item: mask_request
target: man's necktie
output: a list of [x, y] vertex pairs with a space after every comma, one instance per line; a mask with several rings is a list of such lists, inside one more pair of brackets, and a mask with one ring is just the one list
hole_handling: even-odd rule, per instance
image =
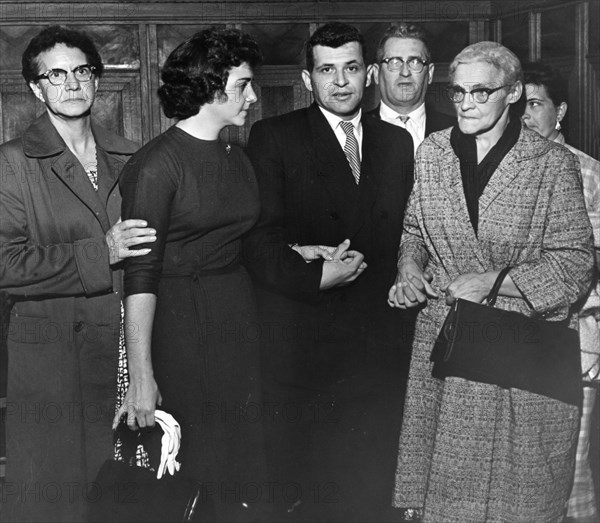
[[397, 118], [403, 123], [405, 128], [406, 126], [406, 124], [410, 118], [410, 116], [406, 115], [399, 115]]
[[356, 182], [358, 185], [360, 178], [360, 163], [358, 151], [358, 142], [354, 134], [352, 122], [346, 121], [341, 121], [340, 124], [346, 135], [346, 139], [344, 147], [344, 151]]

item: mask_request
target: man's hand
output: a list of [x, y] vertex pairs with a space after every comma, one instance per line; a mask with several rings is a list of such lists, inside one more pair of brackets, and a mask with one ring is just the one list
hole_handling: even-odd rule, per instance
[[334, 255], [338, 247], [327, 246], [323, 245], [305, 245], [301, 246], [297, 244], [293, 244], [295, 245], [290, 245], [291, 248], [300, 254], [307, 263], [322, 258], [326, 260], [333, 260]]
[[414, 261], [410, 260], [402, 263], [399, 267], [396, 282], [390, 289], [388, 295], [388, 306], [404, 309], [414, 307], [426, 302], [428, 298], [438, 298], [437, 294], [431, 286], [433, 275], [429, 270], [423, 271]]
[[324, 262], [320, 286], [320, 290], [324, 290], [338, 286], [346, 285], [358, 278], [367, 267], [367, 264], [363, 261], [364, 257], [359, 251], [348, 250], [350, 245], [350, 240], [346, 239], [334, 249], [333, 258]]
[[119, 219], [115, 225], [107, 232], [105, 237], [109, 250], [109, 262], [111, 265], [119, 262], [128, 257], [135, 256], [141, 256], [149, 253], [151, 249], [147, 248], [136, 250], [130, 250], [130, 247], [137, 245], [156, 241], [156, 231], [151, 228], [147, 228], [147, 222], [143, 220], [130, 219], [123, 222]]

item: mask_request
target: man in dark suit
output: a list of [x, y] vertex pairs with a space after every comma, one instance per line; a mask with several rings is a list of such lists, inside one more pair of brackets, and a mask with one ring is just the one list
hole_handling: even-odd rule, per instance
[[375, 83], [379, 85], [381, 97], [381, 104], [367, 114], [384, 120], [408, 130], [412, 137], [415, 151], [426, 136], [435, 131], [441, 130], [456, 124], [456, 118], [434, 110], [425, 103], [427, 88], [433, 81], [434, 67], [427, 41], [426, 32], [419, 26], [402, 23], [400, 24], [391, 24], [382, 36], [378, 45], [374, 70]]
[[262, 208], [261, 219], [246, 241], [246, 263], [255, 280], [262, 321], [264, 400], [268, 445], [274, 500], [288, 504], [285, 513], [276, 513], [278, 522], [285, 516], [303, 521], [383, 521], [389, 509], [410, 345], [411, 320], [386, 306], [388, 287], [393, 283], [405, 205], [413, 184], [413, 145], [407, 131], [373, 118], [361, 117], [360, 102], [370, 77], [364, 58], [363, 36], [353, 27], [339, 23], [329, 23], [316, 30], [307, 44], [307, 66], [302, 75], [306, 88], [312, 92], [315, 102], [310, 107], [257, 122], [251, 130], [247, 149], [258, 179]]

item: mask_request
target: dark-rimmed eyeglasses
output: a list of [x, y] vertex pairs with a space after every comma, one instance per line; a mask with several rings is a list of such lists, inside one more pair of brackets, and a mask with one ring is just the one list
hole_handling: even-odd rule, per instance
[[[62, 69], [51, 69], [33, 79], [37, 82], [42, 79], [48, 80], [51, 84], [56, 86], [64, 84], [68, 76], [69, 72]], [[75, 79], [79, 82], [87, 82], [91, 80], [96, 69], [94, 66], [88, 64], [84, 64], [74, 68], [71, 72], [74, 74]]]
[[512, 84], [507, 84], [495, 88], [479, 87], [466, 91], [463, 87], [456, 85], [449, 85], [446, 89], [446, 93], [450, 101], [454, 103], [458, 103], [462, 102], [467, 94], [470, 94], [472, 100], [478, 103], [486, 103], [491, 95], [499, 90], [509, 86]]
[[424, 67], [430, 63], [417, 57], [410, 58], [406, 61], [400, 57], [389, 57], [381, 60], [381, 63], [385, 63], [388, 71], [393, 72], [397, 72], [401, 70], [404, 64], [406, 64], [410, 71], [417, 73], [423, 72]]

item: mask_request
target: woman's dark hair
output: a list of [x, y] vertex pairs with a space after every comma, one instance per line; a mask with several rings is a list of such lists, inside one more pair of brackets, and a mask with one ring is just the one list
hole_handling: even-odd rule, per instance
[[559, 71], [553, 68], [549, 64], [542, 62], [531, 62], [523, 65], [524, 81], [525, 84], [531, 84], [539, 86], [544, 86], [549, 97], [554, 105], [557, 106], [564, 102], [568, 102], [568, 84]]
[[363, 36], [358, 29], [350, 25], [339, 22], [331, 22], [320, 27], [312, 34], [305, 47], [306, 51], [306, 69], [311, 73], [314, 67], [314, 61], [313, 48], [317, 45], [334, 48], [338, 48], [348, 43], [357, 42], [360, 44], [363, 58], [365, 61], [366, 48]]
[[86, 56], [87, 63], [95, 68], [94, 75], [99, 78], [103, 74], [104, 67], [99, 53], [90, 37], [86, 33], [79, 31], [70, 29], [55, 25], [47, 28], [43, 30], [30, 41], [22, 57], [22, 74], [27, 84], [33, 81], [43, 71], [39, 71], [39, 65], [37, 59], [40, 54], [51, 49], [58, 44], [63, 44], [69, 47], [80, 49]]
[[211, 28], [199, 32], [179, 45], [168, 57], [161, 71], [162, 86], [157, 91], [165, 115], [169, 118], [185, 119], [198, 113], [202, 105], [212, 102], [217, 96], [226, 96], [225, 90], [230, 70], [246, 62], [252, 69], [262, 61], [258, 45], [252, 37], [235, 29], [223, 29]]

